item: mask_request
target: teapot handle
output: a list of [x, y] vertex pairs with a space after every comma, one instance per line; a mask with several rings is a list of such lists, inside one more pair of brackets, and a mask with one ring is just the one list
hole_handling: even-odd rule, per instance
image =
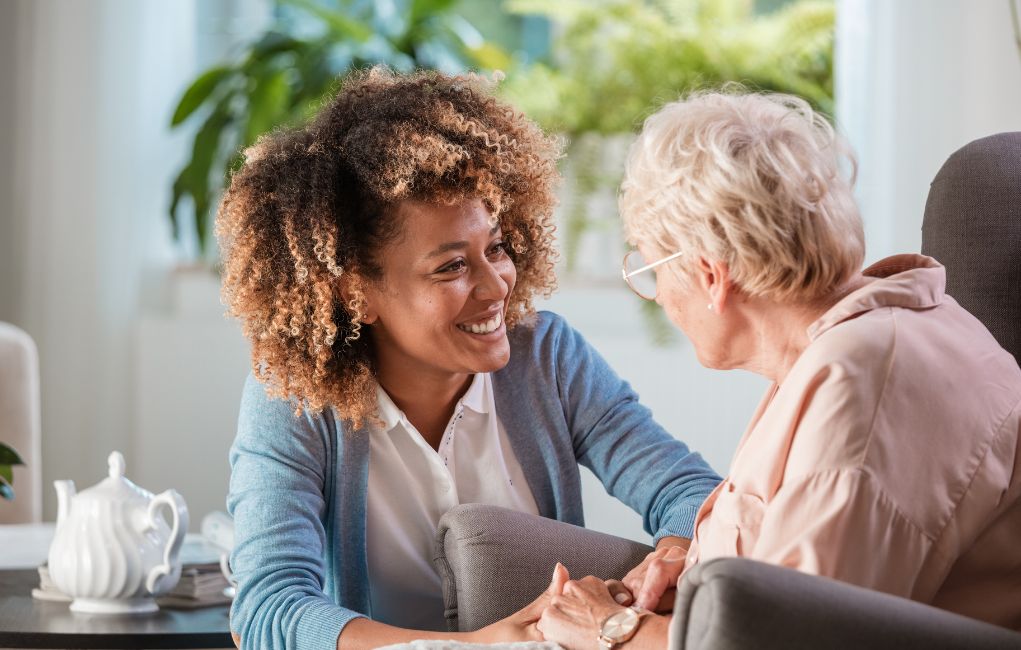
[[174, 572], [174, 566], [177, 562], [179, 553], [189, 526], [189, 515], [187, 506], [184, 500], [178, 492], [172, 489], [168, 489], [152, 499], [148, 507], [147, 522], [150, 530], [157, 526], [158, 509], [162, 504], [170, 507], [172, 515], [172, 527], [171, 534], [163, 553], [163, 563], [153, 568], [149, 573], [146, 580], [146, 589], [152, 594], [156, 595], [161, 579]]

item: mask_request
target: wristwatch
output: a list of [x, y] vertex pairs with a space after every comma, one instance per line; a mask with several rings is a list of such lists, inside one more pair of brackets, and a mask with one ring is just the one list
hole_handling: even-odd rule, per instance
[[598, 639], [600, 650], [614, 650], [618, 645], [626, 642], [632, 638], [637, 631], [643, 617], [650, 612], [646, 610], [632, 606], [618, 611], [608, 617], [603, 621]]

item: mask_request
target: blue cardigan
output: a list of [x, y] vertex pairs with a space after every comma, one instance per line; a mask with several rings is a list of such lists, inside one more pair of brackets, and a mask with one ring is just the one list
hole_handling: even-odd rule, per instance
[[[366, 492], [369, 457], [368, 430], [345, 431], [333, 410], [294, 416], [294, 403], [268, 398], [262, 385], [250, 375], [243, 391], [237, 436], [230, 454], [231, 476], [227, 510], [234, 516], [236, 545], [230, 561], [240, 587], [231, 612], [231, 626], [246, 648], [321, 650], [335, 649], [338, 635], [351, 619], [371, 614], [366, 553]], [[541, 311], [534, 324], [520, 325], [510, 332], [511, 359], [506, 367], [492, 374], [498, 413], [542, 516], [583, 526], [579, 462], [592, 470], [610, 493], [642, 515], [644, 528], [657, 539], [667, 535], [691, 537], [696, 511], [721, 478], [698, 456], [656, 424], [628, 384], [619, 378], [593, 348], [558, 315]]]

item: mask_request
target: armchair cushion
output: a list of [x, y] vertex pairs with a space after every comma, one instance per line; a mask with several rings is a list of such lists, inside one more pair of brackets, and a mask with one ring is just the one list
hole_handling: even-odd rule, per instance
[[604, 579], [621, 579], [654, 549], [647, 545], [548, 519], [493, 506], [466, 504], [451, 509], [440, 519], [434, 562], [442, 579], [447, 626], [450, 631], [473, 631], [506, 617], [531, 602], [548, 587], [555, 564], [559, 561], [576, 577], [594, 575]]
[[697, 566], [686, 574], [678, 590], [670, 634], [671, 650], [723, 650], [743, 648], [801, 650], [824, 648], [832, 650], [868, 648], [872, 650], [950, 649], [991, 650], [1021, 649], [1021, 634], [912, 601], [836, 581], [746, 559], [727, 558], [712, 560]]

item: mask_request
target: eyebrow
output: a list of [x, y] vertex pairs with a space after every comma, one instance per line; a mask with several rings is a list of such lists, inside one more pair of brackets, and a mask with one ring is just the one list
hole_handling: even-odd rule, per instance
[[[463, 249], [468, 247], [469, 243], [466, 241], [455, 241], [442, 244], [434, 250], [426, 255], [426, 259], [430, 259], [452, 250]], [[500, 230], [501, 226], [498, 224], [490, 230], [489, 235], [491, 236]]]

